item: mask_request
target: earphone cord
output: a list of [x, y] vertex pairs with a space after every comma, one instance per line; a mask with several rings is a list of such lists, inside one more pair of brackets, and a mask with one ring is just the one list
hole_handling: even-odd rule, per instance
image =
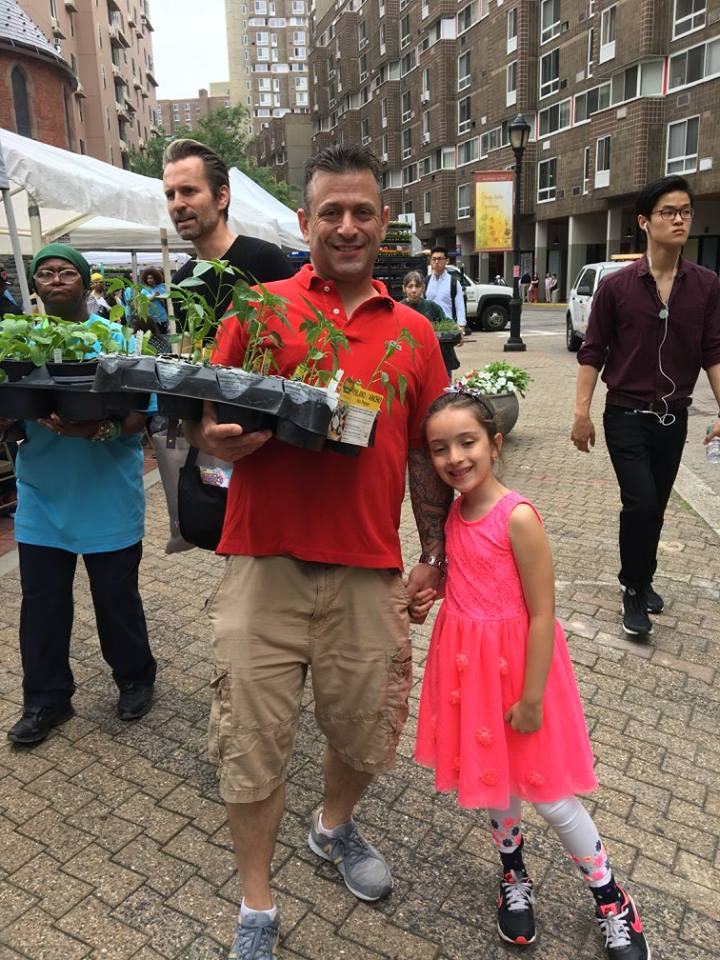
[[665, 313], [663, 336], [658, 348], [658, 366], [661, 374], [671, 385], [670, 391], [663, 395], [660, 399], [665, 406], [665, 411], [662, 415], [652, 411], [647, 411], [657, 417], [661, 426], [671, 426], [677, 421], [674, 414], [670, 413], [667, 401], [677, 389], [676, 384], [663, 368], [661, 352], [667, 338], [669, 322], [669, 301], [677, 273], [679, 261], [679, 254], [676, 260], [673, 270], [670, 291], [666, 302], [660, 293], [657, 280], [652, 272], [652, 262], [649, 252], [647, 256], [651, 274], [655, 283], [656, 293]]

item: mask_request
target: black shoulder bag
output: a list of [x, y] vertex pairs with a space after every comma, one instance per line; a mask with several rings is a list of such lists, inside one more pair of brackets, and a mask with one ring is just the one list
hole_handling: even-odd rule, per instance
[[180, 467], [178, 487], [178, 522], [181, 535], [188, 542], [203, 549], [215, 551], [221, 538], [227, 501], [227, 490], [221, 487], [203, 483], [197, 462], [198, 448], [190, 447], [184, 466]]

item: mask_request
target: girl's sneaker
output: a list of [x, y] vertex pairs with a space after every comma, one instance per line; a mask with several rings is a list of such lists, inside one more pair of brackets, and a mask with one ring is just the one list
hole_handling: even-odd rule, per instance
[[500, 882], [500, 891], [497, 902], [498, 906], [497, 928], [500, 936], [504, 941], [522, 946], [533, 943], [536, 937], [534, 912], [533, 882], [525, 875], [514, 870], [510, 870], [503, 875]]
[[622, 888], [618, 888], [622, 895], [622, 900], [615, 903], [598, 906], [596, 910], [596, 920], [605, 939], [605, 947], [609, 960], [652, 960], [652, 954], [644, 934], [642, 924], [633, 900]]

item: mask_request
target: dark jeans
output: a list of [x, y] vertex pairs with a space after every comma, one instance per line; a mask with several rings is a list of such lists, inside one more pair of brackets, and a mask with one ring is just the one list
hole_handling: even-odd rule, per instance
[[[69, 659], [70, 641], [73, 619], [73, 584], [78, 555], [64, 550], [19, 543], [18, 547], [22, 593], [20, 621], [20, 642], [23, 670], [24, 706], [58, 706], [68, 703], [75, 690]], [[142, 543], [121, 550], [87, 554], [83, 558], [90, 582], [98, 634], [103, 656], [112, 669], [114, 680], [120, 689], [136, 684], [152, 685], [155, 679], [156, 664], [150, 649], [142, 602], [138, 589], [138, 571], [142, 553]]]
[[665, 510], [679, 466], [687, 433], [687, 409], [675, 410], [673, 424], [663, 425], [656, 416], [607, 405], [603, 419], [606, 442], [620, 488], [622, 505], [619, 534], [621, 567], [619, 577], [621, 584], [641, 590], [651, 583], [657, 566], [657, 549], [663, 524]]

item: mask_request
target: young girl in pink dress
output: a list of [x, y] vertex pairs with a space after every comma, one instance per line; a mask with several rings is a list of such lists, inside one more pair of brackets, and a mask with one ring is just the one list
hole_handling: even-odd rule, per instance
[[[552, 827], [578, 867], [595, 900], [597, 918], [610, 960], [650, 960], [651, 955], [634, 902], [616, 882], [603, 844], [589, 814], [575, 795], [596, 789], [592, 755], [582, 708], [563, 631], [555, 617], [553, 561], [541, 519], [531, 502], [500, 484], [492, 469], [502, 447], [491, 404], [477, 392], [455, 387], [433, 402], [426, 418], [426, 440], [438, 476], [462, 495], [454, 501], [446, 525], [447, 575], [444, 600], [436, 620], [424, 676], [418, 723], [416, 759], [433, 768], [438, 791], [456, 790], [460, 806], [488, 808], [492, 835], [502, 862], [497, 926], [501, 939], [521, 946], [534, 942], [533, 886], [524, 865], [521, 801], [528, 800]], [[423, 620], [435, 598], [433, 591], [423, 591], [415, 597], [409, 611], [416, 622]]]

